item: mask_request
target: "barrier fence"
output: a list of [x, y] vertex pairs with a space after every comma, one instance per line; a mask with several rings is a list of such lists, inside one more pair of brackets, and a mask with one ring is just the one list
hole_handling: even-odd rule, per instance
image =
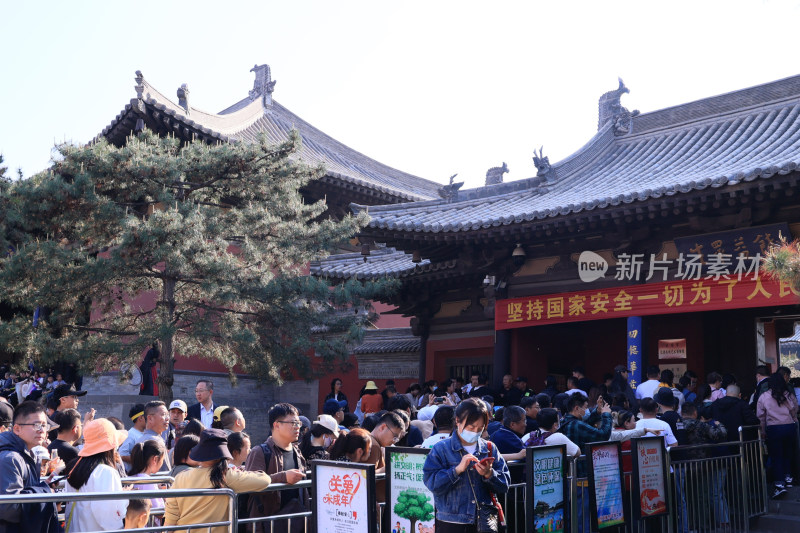
[[[635, 506], [640, 503], [630, 490], [633, 472], [623, 471], [623, 494], [625, 509], [625, 523], [619, 529], [630, 533], [706, 531], [749, 532], [749, 518], [766, 513], [769, 499], [766, 476], [765, 449], [756, 427], [740, 428], [738, 441], [685, 447], [673, 447], [666, 455], [668, 476], [665, 481], [673, 503], [665, 515], [645, 520], [636, 520]], [[311, 510], [288, 514], [251, 518], [240, 515], [240, 502], [263, 493], [312, 488], [311, 479], [292, 484], [273, 484], [260, 493], [237, 494], [229, 489], [137, 490], [114, 493], [68, 493], [9, 495], [0, 495], [0, 504], [90, 501], [115, 499], [156, 498], [181, 498], [205, 496], [224, 497], [228, 499], [228, 520], [170, 527], [151, 523], [145, 528], [134, 530], [142, 533], [179, 530], [206, 531], [311, 533], [314, 529]], [[508, 533], [534, 533], [526, 486], [525, 461], [513, 461], [508, 463], [512, 481], [508, 493], [499, 498], [506, 514]], [[592, 530], [583, 525], [588, 523], [590, 482], [587, 478], [577, 476], [579, 462], [588, 462], [587, 455], [579, 458], [567, 458], [568, 503], [565, 512], [567, 518], [564, 531], [579, 533]], [[123, 478], [124, 485], [157, 483], [170, 486], [175, 480], [168, 476]], [[378, 522], [377, 533], [392, 533], [391, 529], [385, 531], [383, 515], [386, 509], [385, 502], [377, 503]], [[375, 476], [376, 481], [384, 481], [384, 474]]]

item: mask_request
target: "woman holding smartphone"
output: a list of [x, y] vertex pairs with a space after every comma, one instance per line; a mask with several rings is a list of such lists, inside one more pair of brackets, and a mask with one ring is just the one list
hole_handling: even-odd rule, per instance
[[456, 429], [450, 437], [435, 444], [426, 459], [423, 470], [425, 486], [433, 493], [436, 512], [436, 533], [471, 533], [497, 531], [500, 518], [496, 495], [504, 494], [509, 490], [510, 477], [506, 463], [491, 443], [480, 438], [489, 421], [489, 412], [486, 403], [476, 398], [468, 398], [460, 403], [455, 411]]

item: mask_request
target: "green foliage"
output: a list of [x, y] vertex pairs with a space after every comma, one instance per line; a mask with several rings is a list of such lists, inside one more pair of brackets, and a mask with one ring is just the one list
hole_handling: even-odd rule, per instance
[[399, 494], [393, 510], [396, 515], [411, 521], [410, 531], [414, 531], [414, 528], [417, 521], [427, 522], [434, 519], [434, 507], [429, 503], [430, 497], [425, 494], [412, 489], [408, 489]]
[[325, 201], [305, 204], [300, 189], [323, 175], [323, 169], [309, 167], [289, 157], [300, 147], [296, 132], [282, 145], [270, 145], [264, 136], [254, 143], [206, 145], [199, 142], [183, 145], [177, 140], [143, 132], [118, 148], [103, 141], [86, 146], [62, 145], [58, 161], [51, 170], [6, 186], [7, 209], [0, 214], [0, 228], [16, 253], [0, 259], [0, 296], [7, 303], [30, 312], [38, 305], [46, 310], [41, 326], [33, 330], [26, 312], [0, 325], [0, 342], [37, 361], [75, 360], [88, 372], [118, 368], [122, 362], [137, 362], [154, 339], [162, 342], [161, 398], [171, 398], [173, 354], [195, 355], [222, 362], [232, 372], [235, 366], [265, 381], [280, 383], [286, 376], [311, 377], [310, 353], [329, 366], [340, 363], [347, 357], [348, 345], [360, 339], [363, 324], [370, 316], [370, 301], [393, 289], [394, 283], [383, 280], [361, 283], [353, 281], [331, 288], [322, 280], [304, 275], [308, 262], [323, 257], [357, 232], [367, 219], [365, 215], [334, 220], [326, 216]]

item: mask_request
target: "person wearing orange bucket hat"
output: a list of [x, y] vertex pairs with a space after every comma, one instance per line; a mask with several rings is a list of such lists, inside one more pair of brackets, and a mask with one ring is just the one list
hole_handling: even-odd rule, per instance
[[[116, 492], [122, 490], [121, 478], [115, 464], [115, 453], [117, 449], [127, 437], [127, 430], [117, 430], [109, 420], [101, 418], [89, 422], [83, 427], [84, 445], [76, 460], [67, 467], [68, 472], [64, 492]], [[69, 504], [65, 512], [66, 522], [66, 529], [69, 533], [118, 529], [122, 528], [127, 509], [127, 500], [78, 501]]]

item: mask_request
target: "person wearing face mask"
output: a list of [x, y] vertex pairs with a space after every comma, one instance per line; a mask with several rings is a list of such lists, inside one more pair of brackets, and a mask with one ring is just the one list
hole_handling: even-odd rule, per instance
[[303, 437], [299, 447], [304, 458], [309, 462], [312, 460], [326, 460], [330, 459], [330, 455], [329, 451], [332, 445], [339, 435], [339, 428], [336, 419], [329, 415], [322, 414], [313, 423], [310, 430]]
[[460, 403], [455, 412], [456, 428], [452, 436], [435, 444], [428, 455], [423, 468], [423, 482], [433, 494], [436, 513], [436, 533], [473, 533], [498, 530], [497, 515], [492, 496], [508, 493], [510, 477], [507, 465], [495, 446], [480, 438], [489, 421], [489, 413], [485, 403], [475, 398], [468, 398]]

